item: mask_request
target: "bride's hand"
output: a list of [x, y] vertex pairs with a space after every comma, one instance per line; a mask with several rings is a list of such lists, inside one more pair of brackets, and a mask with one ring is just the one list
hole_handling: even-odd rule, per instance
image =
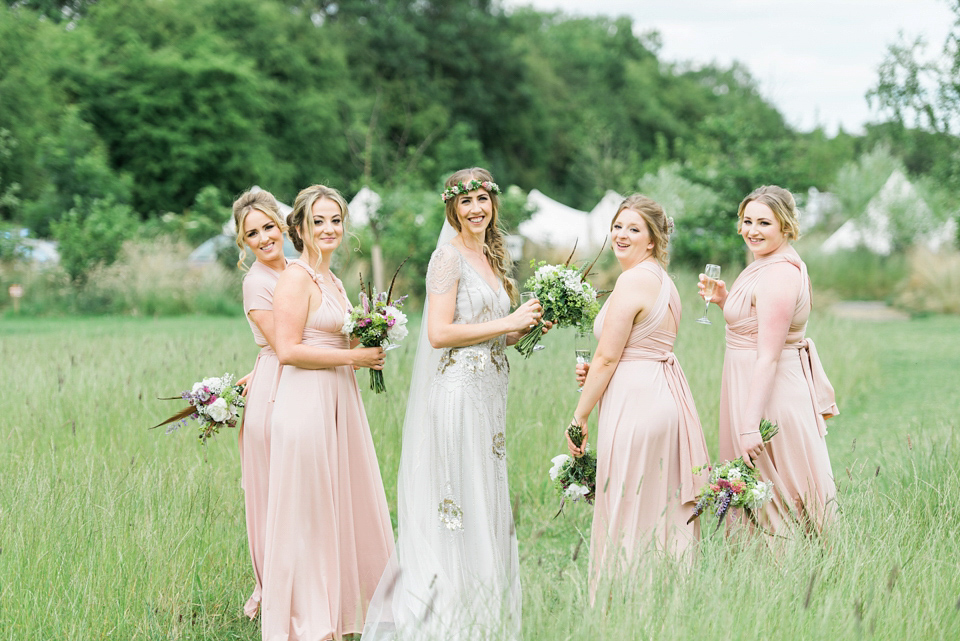
[[543, 309], [538, 300], [534, 299], [522, 304], [512, 313], [507, 318], [509, 325], [509, 331], [516, 331], [523, 335], [529, 332], [542, 318]]

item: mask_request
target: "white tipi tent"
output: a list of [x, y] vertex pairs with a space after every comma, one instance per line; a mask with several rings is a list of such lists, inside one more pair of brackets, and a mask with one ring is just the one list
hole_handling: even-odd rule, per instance
[[379, 194], [371, 189], [367, 186], [363, 186], [348, 204], [349, 220], [350, 224], [361, 226], [368, 224], [372, 215], [377, 211], [381, 204], [382, 200]]
[[612, 190], [607, 190], [604, 196], [594, 207], [589, 214], [591, 230], [591, 235], [589, 239], [591, 248], [596, 248], [603, 244], [608, 238], [613, 217], [616, 213], [619, 206], [623, 201], [624, 197], [618, 193]]
[[877, 254], [888, 255], [893, 251], [893, 238], [889, 213], [892, 208], [909, 204], [911, 217], [919, 229], [929, 229], [917, 235], [916, 242], [934, 251], [950, 246], [956, 234], [956, 221], [950, 220], [945, 223], [935, 223], [930, 208], [903, 173], [896, 169], [881, 189], [868, 204], [864, 216], [857, 220], [851, 219], [846, 222], [823, 243], [820, 250], [828, 254], [843, 250], [850, 250], [862, 246]]
[[578, 240], [581, 247], [589, 240], [591, 235], [590, 218], [588, 213], [570, 207], [548, 197], [537, 189], [533, 189], [528, 194], [527, 203], [537, 209], [530, 218], [519, 225], [518, 232], [525, 238], [540, 245], [563, 249], [572, 247]]

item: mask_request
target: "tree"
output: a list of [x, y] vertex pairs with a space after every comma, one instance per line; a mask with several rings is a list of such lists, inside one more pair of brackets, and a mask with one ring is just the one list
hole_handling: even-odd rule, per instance
[[119, 204], [126, 204], [130, 202], [131, 181], [129, 176], [115, 172], [110, 167], [105, 146], [90, 124], [82, 119], [77, 108], [69, 105], [61, 117], [58, 130], [41, 138], [38, 159], [39, 170], [46, 180], [39, 196], [25, 203], [23, 209], [23, 221], [35, 235], [43, 237], [50, 233], [51, 224], [61, 218], [74, 204], [78, 198], [86, 202], [107, 199]]

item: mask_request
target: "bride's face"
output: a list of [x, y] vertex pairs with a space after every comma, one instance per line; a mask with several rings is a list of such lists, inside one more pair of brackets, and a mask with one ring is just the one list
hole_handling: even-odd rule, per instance
[[480, 188], [457, 196], [456, 209], [459, 222], [462, 230], [467, 230], [476, 236], [482, 236], [493, 218], [493, 204], [491, 196], [486, 189]]

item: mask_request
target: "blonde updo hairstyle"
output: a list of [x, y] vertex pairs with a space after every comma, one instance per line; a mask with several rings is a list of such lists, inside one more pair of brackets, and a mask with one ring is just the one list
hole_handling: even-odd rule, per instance
[[756, 201], [769, 207], [781, 226], [781, 230], [789, 241], [798, 240], [801, 236], [799, 221], [800, 214], [797, 209], [795, 198], [789, 190], [774, 185], [760, 186], [749, 194], [739, 205], [737, 231], [741, 232], [745, 207], [751, 202]]
[[333, 188], [317, 184], [301, 190], [296, 197], [292, 210], [286, 219], [289, 235], [297, 251], [303, 252], [306, 247], [318, 256], [318, 260], [322, 259], [321, 253], [314, 241], [314, 226], [312, 208], [316, 202], [325, 198], [335, 202], [340, 210], [345, 234], [348, 215], [347, 202], [339, 191]]
[[[516, 302], [518, 295], [518, 290], [515, 282], [509, 275], [509, 262], [504, 240], [505, 233], [500, 229], [498, 222], [498, 215], [500, 203], [499, 195], [493, 193], [489, 193], [492, 205], [492, 218], [485, 232], [483, 251], [489, 262], [495, 274], [502, 283], [511, 301]], [[451, 188], [461, 182], [465, 184], [472, 180], [495, 182], [490, 172], [482, 168], [474, 167], [457, 171], [448, 178], [445, 183], [445, 188]], [[462, 229], [457, 209], [459, 199], [455, 197], [447, 200], [445, 204], [445, 214], [447, 220], [459, 233]]]
[[615, 215], [611, 221], [610, 230], [622, 211], [627, 210], [637, 211], [646, 223], [653, 243], [653, 256], [662, 267], [666, 268], [669, 263], [669, 255], [668, 248], [670, 231], [668, 218], [662, 206], [653, 200], [641, 194], [636, 193], [627, 197], [621, 202]]
[[236, 244], [240, 251], [237, 266], [241, 269], [246, 269], [245, 261], [246, 253], [246, 244], [244, 240], [245, 232], [244, 227], [246, 217], [254, 210], [261, 212], [269, 218], [280, 228], [281, 232], [285, 232], [287, 227], [282, 218], [276, 199], [270, 192], [260, 189], [244, 191], [234, 202], [232, 207], [233, 219], [236, 230]]

